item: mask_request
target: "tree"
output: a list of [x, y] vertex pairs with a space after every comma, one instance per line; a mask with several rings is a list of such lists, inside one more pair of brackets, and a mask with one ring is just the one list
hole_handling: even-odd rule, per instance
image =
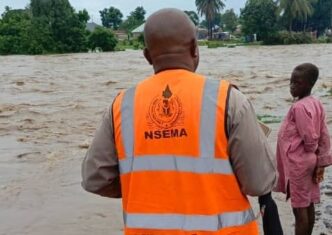
[[5, 11], [2, 15], [2, 19], [0, 21], [0, 54], [28, 54], [29, 34], [29, 30], [31, 22], [30, 21], [31, 18], [29, 12], [26, 10], [12, 10], [6, 6]]
[[[222, 27], [221, 14], [216, 14], [214, 18], [213, 18], [211, 22], [212, 28], [212, 32], [215, 26]], [[208, 22], [206, 20], [202, 20], [200, 24], [202, 26], [206, 28], [208, 28]]]
[[120, 28], [125, 30], [129, 33], [133, 30], [145, 22], [145, 16], [146, 12], [143, 7], [138, 7], [133, 11], [132, 11], [126, 20], [121, 24]]
[[234, 32], [236, 29], [238, 22], [238, 17], [235, 13], [233, 9], [229, 9], [231, 10], [226, 10], [226, 12], [225, 13], [221, 15], [221, 20], [222, 26], [224, 26], [226, 31]]
[[89, 36], [88, 41], [89, 47], [93, 49], [99, 47], [104, 51], [114, 51], [115, 48], [117, 44], [117, 40], [113, 32], [107, 28], [97, 27]]
[[247, 0], [245, 7], [241, 11], [240, 19], [242, 26], [242, 30], [244, 34], [249, 35], [253, 34], [257, 34], [257, 39], [263, 41], [268, 40], [269, 37], [277, 32], [277, 4], [272, 0]]
[[74, 9], [70, 4], [68, 0], [31, 0], [30, 5], [25, 9], [12, 10], [7, 6], [0, 20], [0, 54], [35, 54], [58, 53], [77, 52], [86, 51], [87, 47], [87, 39], [86, 24], [89, 19], [89, 14], [85, 9], [76, 13]]
[[145, 10], [142, 6], [140, 6], [136, 8], [131, 14], [137, 21], [144, 22], [145, 18], [146, 11]]
[[203, 16], [204, 15], [206, 19], [208, 26], [208, 33], [210, 40], [212, 37], [212, 30], [213, 24], [212, 26], [212, 21], [215, 17], [225, 6], [225, 4], [220, 0], [197, 0], [195, 1], [198, 12]]
[[192, 21], [195, 25], [196, 27], [199, 23], [199, 17], [196, 12], [192, 11], [184, 11]]
[[319, 35], [321, 35], [327, 28], [331, 28], [332, 26], [332, 1], [330, 0], [320, 0], [316, 2], [318, 3], [313, 4], [314, 11], [313, 15], [308, 18], [308, 20], [307, 27], [308, 27], [313, 30], [317, 30]]
[[123, 15], [119, 9], [112, 7], [111, 7], [108, 9], [106, 8], [101, 11], [100, 12], [101, 19], [102, 23], [103, 26], [107, 28], [111, 28], [115, 30], [117, 30], [122, 22], [122, 19]]
[[316, 0], [280, 0], [279, 5], [279, 10], [281, 13], [283, 17], [285, 17], [288, 23], [289, 31], [292, 31], [292, 27], [294, 19], [295, 20], [299, 20], [303, 22], [307, 21], [308, 17], [312, 15], [314, 10], [312, 4], [316, 2]]
[[78, 17], [80, 21], [86, 24], [90, 19], [90, 17], [88, 11], [85, 9], [81, 10], [78, 12]]
[[57, 53], [57, 44], [54, 39], [53, 36], [51, 27], [46, 27], [44, 19], [40, 17], [36, 17], [38, 18], [32, 18], [31, 22], [31, 26], [29, 30], [30, 40], [30, 42], [28, 48], [28, 53], [31, 54], [42, 54], [53, 53]]
[[76, 14], [73, 8], [70, 4], [68, 0], [31, 0], [30, 8], [32, 13], [33, 19], [40, 24], [44, 24], [44, 27], [39, 27], [47, 32], [44, 33], [50, 32], [53, 40], [55, 44], [55, 52], [65, 53], [70, 52], [77, 52], [84, 51], [86, 42], [85, 31], [86, 23], [81, 21], [79, 14]]

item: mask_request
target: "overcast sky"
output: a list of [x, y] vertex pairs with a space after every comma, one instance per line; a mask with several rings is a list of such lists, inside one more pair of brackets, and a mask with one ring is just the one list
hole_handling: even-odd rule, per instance
[[[178, 8], [184, 10], [192, 10], [196, 11], [195, 0], [165, 0], [161, 1], [151, 0], [69, 0], [72, 6], [77, 10], [87, 9], [93, 21], [100, 24], [100, 19], [99, 10], [113, 6], [117, 8], [122, 12], [125, 17], [138, 6], [143, 6], [147, 12], [146, 16], [148, 16], [155, 11], [159, 9], [167, 7], [171, 7]], [[30, 0], [0, 0], [0, 14], [4, 11], [5, 6], [8, 6], [14, 9], [23, 8], [29, 4]], [[234, 8], [237, 14], [239, 13], [239, 9], [244, 7], [246, 0], [225, 0], [226, 9]]]

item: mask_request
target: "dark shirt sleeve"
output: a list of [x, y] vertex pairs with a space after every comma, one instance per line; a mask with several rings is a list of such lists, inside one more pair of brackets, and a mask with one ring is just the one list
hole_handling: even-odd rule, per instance
[[106, 197], [117, 198], [121, 198], [121, 189], [119, 171], [119, 165], [115, 145], [113, 131], [113, 127], [111, 107], [109, 107], [104, 113], [102, 121], [100, 126], [97, 130], [94, 137], [93, 141], [88, 150], [84, 160], [82, 164], [82, 186], [86, 191], [100, 195]]
[[252, 196], [259, 196], [264, 195], [272, 191], [277, 181], [277, 176], [275, 158], [267, 141], [267, 139], [260, 127], [253, 107], [249, 100], [240, 92], [232, 87], [229, 99], [228, 122], [229, 141], [228, 146], [228, 150], [234, 172], [237, 178], [243, 193]]

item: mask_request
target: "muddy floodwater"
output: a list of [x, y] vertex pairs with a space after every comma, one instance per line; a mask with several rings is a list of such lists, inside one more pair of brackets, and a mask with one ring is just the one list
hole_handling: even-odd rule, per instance
[[[141, 51], [127, 51], [125, 52], [57, 55], [45, 56], [8, 56], [0, 57], [0, 235], [47, 235], [63, 234], [70, 235], [107, 234], [118, 235], [122, 234], [122, 218], [121, 201], [99, 197], [85, 192], [80, 187], [80, 167], [87, 148], [100, 121], [103, 110], [109, 105], [116, 94], [121, 90], [132, 86], [152, 73], [152, 68], [145, 62]], [[313, 94], [321, 99], [326, 111], [329, 130], [332, 134], [332, 44], [290, 46], [221, 48], [215, 49], [200, 48], [201, 60], [198, 72], [206, 75], [212, 79], [227, 79], [238, 85], [254, 104], [257, 114], [267, 119], [272, 130], [269, 140], [275, 150], [277, 132], [280, 126], [280, 121], [286, 114], [292, 102], [288, 87], [290, 74], [294, 66], [304, 62], [314, 62], [320, 69], [320, 79], [316, 85]], [[332, 234], [332, 166], [326, 170], [325, 180], [321, 185], [321, 202], [316, 208], [317, 221], [314, 234]], [[283, 194], [274, 194], [281, 216], [282, 223], [286, 235], [293, 234], [294, 220], [290, 207]], [[250, 198], [257, 213], [256, 198]]]

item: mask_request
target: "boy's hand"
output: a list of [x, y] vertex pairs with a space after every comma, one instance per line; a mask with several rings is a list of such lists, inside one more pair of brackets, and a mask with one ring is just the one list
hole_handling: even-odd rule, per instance
[[314, 176], [314, 182], [317, 183], [317, 184], [322, 182], [324, 178], [324, 169], [326, 168], [322, 167], [318, 167], [315, 169]]

